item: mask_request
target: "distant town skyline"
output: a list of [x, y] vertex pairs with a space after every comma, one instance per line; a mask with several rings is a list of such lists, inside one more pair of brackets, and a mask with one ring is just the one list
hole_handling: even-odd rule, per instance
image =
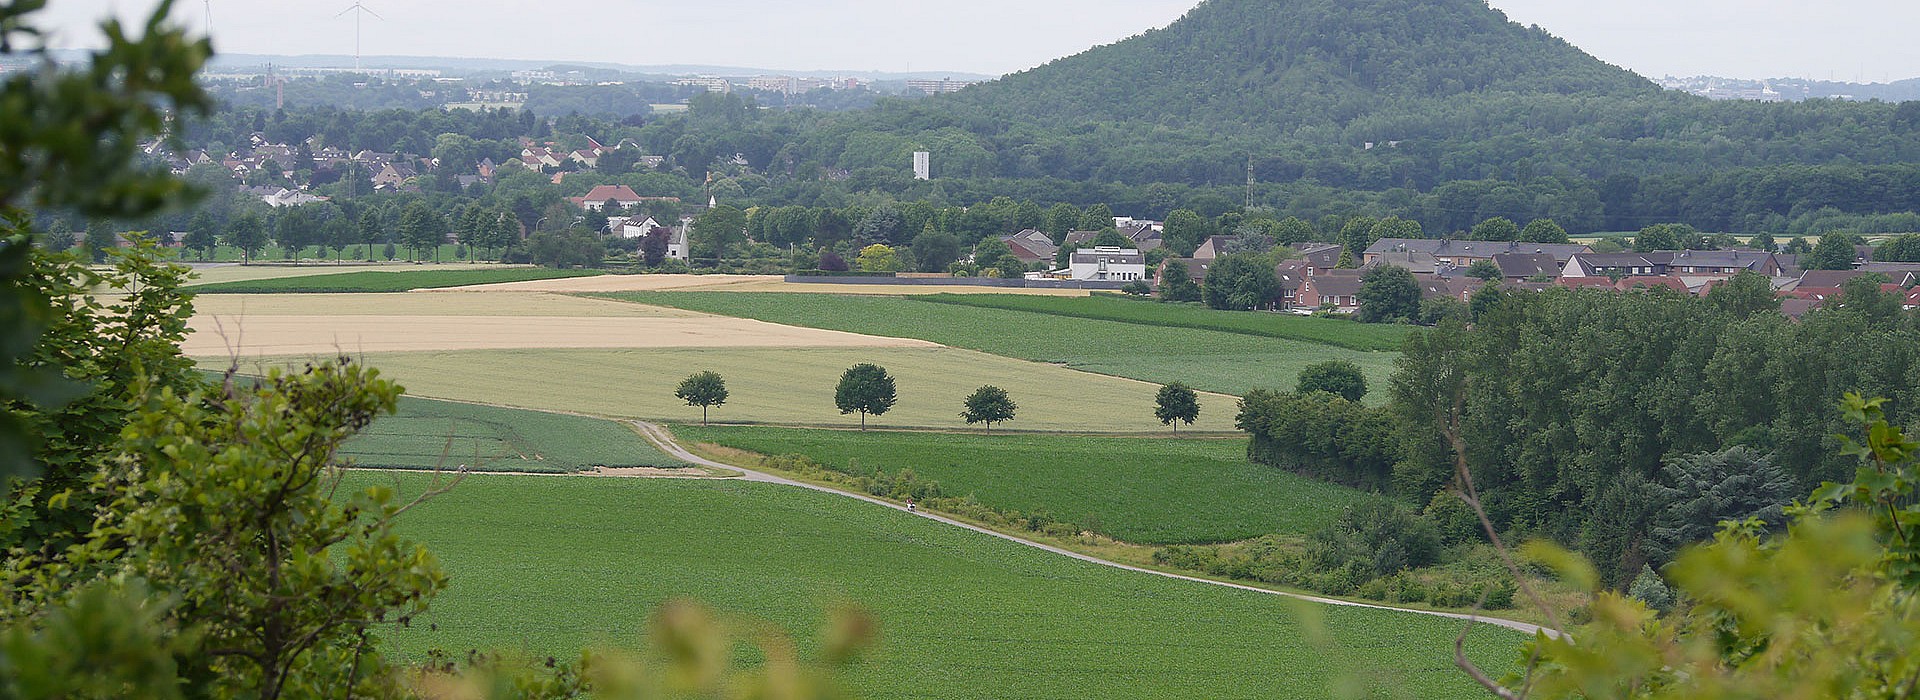
[[[766, 0], [711, 0], [700, 4], [593, 0], [546, 0], [530, 15], [527, 4], [505, 0], [362, 0], [382, 19], [365, 18], [362, 45], [364, 54], [619, 63], [634, 65], [703, 64], [791, 70], [930, 71], [999, 74], [1024, 70], [1153, 28], [1166, 26], [1197, 4], [1194, 0], [977, 0], [962, 7], [874, 0], [791, 3]], [[1920, 77], [1920, 45], [1904, 35], [1920, 22], [1920, 3], [1879, 0], [1619, 0], [1609, 3], [1575, 3], [1564, 0], [1490, 0], [1518, 23], [1537, 24], [1601, 59], [1651, 77], [1704, 75], [1878, 82]], [[210, 12], [216, 49], [227, 53], [352, 55], [355, 47], [351, 0], [185, 0], [176, 4], [176, 18], [196, 29]], [[96, 21], [114, 11], [131, 18], [151, 9], [151, 0], [55, 0], [44, 14], [58, 48], [83, 48], [97, 41]]]

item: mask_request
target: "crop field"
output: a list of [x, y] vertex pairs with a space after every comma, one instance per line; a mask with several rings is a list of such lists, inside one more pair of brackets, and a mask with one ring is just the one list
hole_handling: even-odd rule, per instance
[[[323, 251], [316, 247], [307, 247], [299, 251], [299, 260], [304, 263], [337, 264], [393, 262], [410, 263], [407, 246], [396, 244], [395, 257], [388, 261], [384, 254], [384, 244], [377, 243], [370, 246], [372, 256], [368, 256], [369, 246], [362, 244], [351, 245], [342, 249]], [[241, 262], [246, 258], [240, 248], [227, 245], [217, 245], [210, 256], [205, 257], [197, 250], [175, 249], [178, 259], [183, 262]], [[439, 264], [460, 264], [464, 259], [461, 254], [462, 245], [457, 244], [442, 244], [437, 250], [424, 248], [418, 250], [412, 259]], [[266, 263], [292, 262], [285, 249], [276, 244], [270, 243], [252, 255], [252, 261]], [[490, 258], [495, 251], [489, 250], [485, 254]]]
[[927, 341], [876, 337], [594, 299], [522, 293], [421, 293], [413, 294], [213, 295], [197, 299], [191, 334], [181, 347], [190, 357], [308, 356], [363, 353], [520, 348], [840, 347], [933, 347]]
[[[194, 268], [195, 276], [188, 286], [282, 278], [340, 274], [348, 272], [399, 272], [420, 270], [424, 266], [405, 263], [321, 263], [294, 265], [276, 264], [272, 265], [202, 264], [190, 257], [182, 261]], [[502, 265], [475, 263], [444, 263], [427, 268], [436, 270], [457, 269], [502, 269]]]
[[1109, 295], [1068, 298], [995, 294], [985, 295], [942, 295], [923, 296], [925, 301], [1132, 323], [1142, 325], [1193, 328], [1320, 343], [1364, 351], [1398, 351], [1411, 328], [1394, 324], [1363, 324], [1348, 320], [1300, 316], [1296, 314], [1215, 310], [1192, 304], [1172, 304], [1121, 298]]
[[[898, 402], [888, 414], [869, 418], [870, 426], [964, 428], [960, 415], [962, 399], [985, 383], [1005, 387], [1020, 406], [1019, 416], [1005, 427], [1017, 430], [1093, 432], [1165, 432], [1153, 415], [1157, 386], [950, 348], [697, 348], [614, 350], [508, 350], [369, 354], [365, 360], [417, 396], [675, 422], [698, 421], [701, 412], [672, 396], [678, 383], [694, 371], [713, 370], [724, 376], [731, 396], [726, 404], [711, 411], [714, 422], [858, 427], [859, 415], [840, 415], [832, 397], [842, 371], [854, 364], [868, 361], [885, 367], [896, 378]], [[1193, 429], [1232, 432], [1236, 401], [1230, 397], [1202, 394], [1202, 417]], [[224, 360], [213, 359], [206, 366], [224, 366]]]
[[719, 444], [769, 455], [802, 454], [830, 467], [858, 475], [912, 469], [917, 476], [937, 482], [946, 496], [973, 496], [986, 506], [1029, 513], [1039, 512], [1131, 542], [1146, 544], [1229, 542], [1274, 533], [1304, 535], [1331, 523], [1343, 507], [1363, 497], [1362, 492], [1247, 462], [1245, 439], [1161, 439], [1036, 435], [965, 435], [930, 433], [873, 433], [746, 427], [675, 426], [679, 439]]
[[[814, 654], [813, 634], [834, 604], [856, 603], [879, 622], [880, 643], [847, 680], [867, 698], [1326, 698], [1344, 681], [1360, 685], [1370, 696], [1430, 699], [1483, 697], [1450, 661], [1459, 622], [1405, 613], [1303, 604], [1269, 595], [1167, 579], [1081, 562], [878, 506], [794, 488], [744, 482], [479, 476], [411, 511], [399, 523], [400, 532], [430, 547], [450, 573], [450, 585], [410, 627], [383, 632], [383, 644], [404, 660], [421, 660], [428, 649], [518, 649], [570, 659], [584, 646], [635, 645], [646, 617], [662, 601], [684, 597], [702, 599], [728, 616], [768, 622], [800, 636], [803, 654]], [[1467, 653], [1497, 675], [1513, 668], [1521, 635], [1481, 626], [1468, 641]], [[428, 483], [424, 474], [354, 472], [347, 476], [349, 486], [396, 485], [402, 494], [418, 492]]]
[[1204, 390], [1239, 396], [1254, 388], [1292, 389], [1299, 371], [1309, 364], [1329, 360], [1349, 360], [1362, 367], [1373, 390], [1368, 401], [1384, 401], [1386, 384], [1399, 353], [1358, 351], [1316, 343], [1209, 330], [1155, 326], [1018, 311], [934, 303], [914, 298], [865, 296], [698, 292], [636, 292], [604, 295], [609, 298], [780, 323], [881, 336], [924, 339], [945, 345], [1161, 384], [1179, 381]]
[[200, 284], [191, 289], [198, 294], [334, 293], [388, 293], [422, 289], [456, 287], [480, 284], [594, 276], [605, 274], [596, 270], [562, 270], [526, 267], [496, 268], [486, 269], [409, 269], [402, 271], [363, 271]]
[[1031, 289], [957, 285], [787, 283], [782, 276], [764, 275], [737, 275], [647, 274], [643, 275], [610, 275], [593, 278], [577, 278], [480, 285], [462, 291], [535, 291], [565, 293], [605, 293], [674, 290], [699, 291], [806, 293], [874, 295], [926, 295], [954, 293], [1053, 296], [1087, 296], [1087, 290], [1037, 288]]
[[662, 454], [631, 429], [614, 421], [569, 415], [403, 397], [395, 414], [380, 418], [343, 446], [342, 455], [362, 467], [403, 469], [468, 468], [478, 471], [575, 472], [600, 467], [682, 467], [684, 463]]

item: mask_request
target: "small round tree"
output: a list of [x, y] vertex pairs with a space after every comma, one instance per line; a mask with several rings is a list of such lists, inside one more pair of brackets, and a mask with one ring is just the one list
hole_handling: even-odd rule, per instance
[[960, 414], [968, 424], [984, 423], [989, 433], [994, 423], [1008, 421], [1014, 418], [1017, 406], [1004, 389], [989, 384], [979, 388], [964, 401], [964, 411]]
[[714, 406], [724, 405], [729, 395], [724, 380], [719, 374], [709, 371], [702, 371], [689, 376], [681, 382], [675, 393], [676, 397], [681, 399], [691, 406], [700, 406], [703, 410], [702, 424], [707, 426], [709, 409]]
[[1176, 433], [1179, 421], [1191, 425], [1197, 418], [1200, 411], [1196, 393], [1193, 389], [1181, 383], [1177, 382], [1161, 387], [1156, 398], [1156, 417], [1165, 425], [1170, 425]]
[[1298, 376], [1297, 391], [1302, 394], [1319, 391], [1339, 396], [1349, 401], [1359, 401], [1368, 391], [1365, 378], [1360, 368], [1352, 362], [1341, 360], [1333, 360], [1306, 366]]
[[861, 430], [865, 431], [867, 415], [882, 415], [892, 408], [896, 400], [894, 380], [884, 368], [868, 363], [863, 363], [852, 366], [844, 372], [836, 389], [835, 402], [842, 415], [858, 411], [861, 415]]

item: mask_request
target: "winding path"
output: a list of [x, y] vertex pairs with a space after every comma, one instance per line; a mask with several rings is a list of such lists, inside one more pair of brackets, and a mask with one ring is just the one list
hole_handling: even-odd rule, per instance
[[665, 429], [656, 424], [640, 421], [627, 421], [658, 449], [679, 460], [708, 467], [741, 472], [743, 480], [802, 488], [859, 500], [904, 512], [1085, 562], [1151, 575], [1308, 601], [1321, 604], [1412, 613], [1498, 626], [1531, 635], [1539, 632], [1558, 637], [1558, 632], [1537, 624], [1458, 613], [1402, 608], [1286, 592], [1165, 572], [1111, 561], [1007, 534], [925, 511], [911, 510], [899, 504], [865, 495], [798, 481], [772, 474], [709, 460], [694, 454], [679, 445]]

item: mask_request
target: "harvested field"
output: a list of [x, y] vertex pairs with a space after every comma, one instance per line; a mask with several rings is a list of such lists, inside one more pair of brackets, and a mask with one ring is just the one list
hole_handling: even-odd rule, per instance
[[384, 272], [408, 272], [426, 269], [440, 270], [500, 269], [526, 266], [504, 266], [499, 264], [473, 263], [416, 264], [410, 263], [366, 264], [338, 264], [318, 263], [295, 266], [287, 265], [190, 264], [199, 275], [189, 285], [195, 285], [312, 276], [371, 271]]
[[278, 315], [250, 314], [231, 316], [196, 316], [189, 324], [195, 331], [181, 346], [186, 355], [200, 357], [310, 356], [323, 354], [536, 348], [936, 347], [928, 341], [876, 337], [722, 317], [669, 318], [657, 317], [342, 315]]
[[[896, 379], [899, 401], [891, 411], [868, 421], [875, 426], [965, 429], [959, 416], [962, 399], [984, 383], [1005, 387], [1020, 406], [1017, 418], [1003, 427], [1009, 430], [1084, 432], [1161, 432], [1167, 430], [1153, 416], [1156, 385], [957, 349], [934, 347], [811, 348], [743, 348], [486, 350], [374, 354], [365, 360], [406, 387], [410, 395], [624, 417], [682, 422], [699, 420], [700, 412], [672, 396], [679, 381], [695, 371], [710, 370], [723, 374], [731, 394], [727, 403], [711, 411], [715, 422], [856, 427], [860, 417], [838, 413], [832, 397], [841, 372], [855, 363], [872, 362], [887, 368]], [[1231, 432], [1237, 405], [1233, 397], [1203, 393], [1201, 419], [1192, 429]]]
[[717, 275], [608, 275], [598, 277], [544, 280], [480, 285], [431, 290], [437, 292], [478, 292], [525, 291], [580, 293], [603, 293], [670, 290], [679, 291], [775, 292], [798, 293], [877, 295], [892, 296], [938, 294], [1023, 294], [1053, 296], [1088, 296], [1088, 290], [1070, 289], [1035, 289], [931, 285], [809, 284], [787, 283], [779, 276]]
[[523, 292], [499, 292], [482, 297], [423, 293], [409, 294], [360, 293], [346, 294], [242, 294], [197, 296], [194, 301], [196, 316], [241, 317], [252, 315], [279, 316], [347, 316], [370, 315], [454, 316], [536, 316], [706, 318], [710, 316], [700, 312], [577, 296]]

